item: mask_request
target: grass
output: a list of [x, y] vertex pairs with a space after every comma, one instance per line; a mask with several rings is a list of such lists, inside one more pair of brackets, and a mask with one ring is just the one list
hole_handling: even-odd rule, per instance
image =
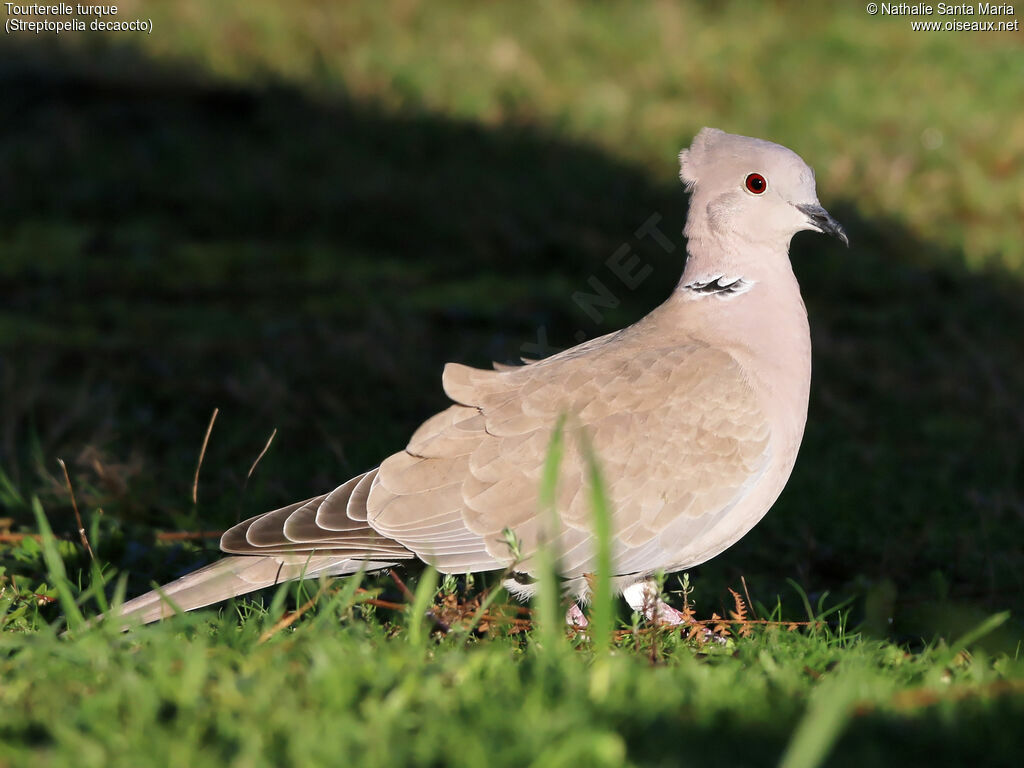
[[[1004, 730], [1020, 713], [1019, 689], [1006, 682], [1020, 672], [1013, 662], [955, 655], [939, 647], [912, 656], [891, 645], [822, 633], [813, 636], [768, 630], [738, 641], [724, 653], [698, 654], [668, 634], [658, 638], [655, 664], [647, 647], [630, 646], [596, 660], [584, 651], [560, 655], [556, 665], [516, 640], [497, 637], [467, 648], [442, 641], [398, 643], [393, 628], [373, 620], [352, 619], [361, 609], [342, 602], [331, 610], [307, 615], [301, 628], [258, 643], [268, 621], [260, 611], [246, 619], [193, 617], [125, 636], [95, 631], [63, 643], [50, 632], [3, 637], [5, 686], [4, 757], [13, 764], [112, 765], [267, 765], [348, 762], [359, 764], [579, 764], [659, 764], [714, 756], [743, 764], [771, 764], [781, 752], [790, 765], [818, 764], [813, 755], [835, 754], [837, 764], [862, 764], [884, 755], [942, 753], [951, 760], [984, 757], [992, 764], [1012, 764], [1015, 739]], [[808, 730], [826, 743], [806, 745]]]
[[[909, 34], [907, 20], [807, 4], [362, 2], [334, 9], [315, 2], [229, 4], [126, 2], [121, 13], [154, 18], [153, 36], [6, 37], [0, 62], [7, 119], [0, 126], [0, 515], [15, 533], [39, 533], [41, 508], [58, 538], [48, 551], [33, 537], [0, 543], [0, 765], [510, 764], [873, 764], [965, 761], [1015, 765], [1020, 743], [1024, 591], [1023, 308], [1024, 132], [1018, 34]], [[820, 198], [852, 235], [850, 252], [803, 234], [792, 253], [812, 322], [815, 370], [807, 435], [791, 484], [764, 522], [725, 554], [664, 586], [678, 606], [685, 589], [700, 619], [730, 615], [733, 587], [759, 617], [776, 620], [715, 649], [669, 632], [642, 632], [619, 603], [595, 605], [617, 630], [609, 654], [576, 637], [558, 652], [486, 620], [510, 610], [495, 591], [485, 612], [475, 601], [494, 577], [433, 586], [406, 572], [418, 608], [387, 580], [279, 591], [121, 636], [95, 627], [61, 638], [62, 616], [94, 615], [120, 592], [132, 596], [215, 557], [211, 540], [164, 540], [162, 532], [207, 530], [323, 490], [380, 461], [446, 401], [437, 382], [441, 363], [514, 359], [542, 334], [556, 347], [630, 323], [665, 297], [678, 278], [685, 197], [675, 179], [674, 153], [704, 124], [785, 142], [816, 166]], [[604, 263], [624, 243], [653, 271], [636, 290], [625, 290]], [[619, 302], [592, 319], [571, 298], [596, 277]], [[58, 459], [65, 459], [97, 562], [83, 550]], [[444, 637], [420, 610], [429, 599], [458, 615]], [[634, 234], [654, 213], [675, 250]], [[193, 501], [195, 461], [214, 407], [218, 409]], [[276, 428], [276, 437], [250, 477], [249, 469]]]
[[[6, 716], [0, 724], [0, 759], [11, 765], [317, 765], [338, 763], [368, 765], [661, 765], [717, 759], [745, 765], [814, 766], [827, 757], [836, 765], [876, 764], [902, 754], [1011, 765], [1019, 745], [1008, 728], [1024, 707], [1024, 659], [988, 655], [976, 644], [1007, 618], [998, 615], [955, 643], [936, 642], [912, 654], [890, 642], [872, 641], [847, 630], [843, 612], [830, 622], [821, 614], [802, 632], [785, 627], [779, 606], [767, 624], [754, 624], [724, 643], [688, 641], [676, 630], [634, 627], [619, 632], [610, 652], [601, 652], [602, 640], [577, 632], [571, 648], [547, 627], [538, 644], [530, 634], [495, 620], [486, 635], [468, 636], [458, 630], [469, 614], [445, 624], [444, 631], [425, 632], [424, 618], [437, 593], [436, 573], [425, 570], [407, 611], [384, 616], [357, 578], [332, 586], [325, 580], [296, 614], [284, 615], [284, 603], [310, 585], [279, 587], [269, 608], [250, 605], [218, 614], [207, 610], [123, 634], [110, 623], [82, 627], [76, 590], [67, 580], [57, 543], [40, 513], [41, 547], [71, 631], [70, 638], [57, 635], [62, 623], [23, 616], [0, 634], [0, 699]], [[449, 582], [440, 592], [463, 597], [466, 587]]]

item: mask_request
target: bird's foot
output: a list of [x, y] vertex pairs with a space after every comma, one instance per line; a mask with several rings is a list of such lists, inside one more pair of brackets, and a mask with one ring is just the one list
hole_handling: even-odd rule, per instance
[[[656, 585], [651, 581], [637, 583], [623, 591], [623, 595], [634, 610], [644, 615], [647, 620], [653, 623], [671, 626], [679, 626], [687, 623], [683, 614], [659, 598]], [[589, 621], [579, 604], [574, 601], [565, 613], [565, 621], [568, 626], [577, 629], [586, 629], [589, 625]]]
[[[689, 624], [685, 615], [661, 599], [658, 585], [652, 580], [646, 580], [632, 585], [623, 590], [623, 595], [633, 610], [641, 614], [650, 622], [657, 625], [675, 627]], [[712, 642], [723, 645], [727, 642], [725, 638], [706, 628], [702, 628], [703, 639]]]
[[567, 625], [574, 629], [580, 630], [585, 629], [589, 626], [589, 622], [578, 603], [573, 602], [566, 613], [565, 620]]
[[623, 590], [623, 596], [633, 610], [643, 615], [649, 622], [671, 626], [678, 626], [686, 623], [684, 615], [661, 599], [657, 584], [651, 580], [647, 580], [631, 585]]

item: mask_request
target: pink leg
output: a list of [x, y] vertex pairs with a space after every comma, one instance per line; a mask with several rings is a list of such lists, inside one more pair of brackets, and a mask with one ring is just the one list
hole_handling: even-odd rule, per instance
[[[623, 590], [623, 595], [634, 611], [641, 613], [649, 621], [653, 623], [671, 626], [678, 626], [686, 624], [683, 614], [661, 600], [657, 586], [652, 580], [635, 583]], [[726, 639], [705, 628], [703, 634], [705, 639], [721, 645], [727, 643]]]
[[623, 590], [623, 595], [633, 610], [643, 615], [649, 622], [673, 626], [677, 626], [685, 623], [682, 613], [661, 600], [656, 584], [649, 580], [634, 584]]
[[589, 621], [583, 612], [578, 603], [573, 602], [566, 613], [565, 620], [567, 625], [576, 629], [584, 629], [588, 627]]

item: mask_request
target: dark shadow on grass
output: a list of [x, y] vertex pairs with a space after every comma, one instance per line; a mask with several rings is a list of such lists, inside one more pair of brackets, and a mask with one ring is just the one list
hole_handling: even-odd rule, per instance
[[[155, 527], [212, 527], [330, 487], [400, 447], [418, 423], [444, 404], [438, 373], [447, 359], [485, 366], [491, 358], [512, 359], [545, 328], [551, 344], [562, 347], [633, 321], [666, 297], [679, 276], [685, 200], [670, 156], [658, 180], [601, 152], [528, 127], [485, 127], [427, 114], [391, 115], [344, 98], [314, 97], [286, 87], [244, 88], [210, 81], [191, 71], [161, 68], [121, 48], [104, 64], [74, 51], [12, 46], [0, 53], [0, 74], [6, 105], [0, 148], [0, 387], [0, 465], [25, 493], [41, 493], [60, 527], [65, 499], [37, 467], [53, 472], [57, 455], [72, 460], [80, 496], [124, 521]], [[825, 201], [851, 231], [850, 252], [810, 235], [798, 236], [792, 253], [812, 320], [816, 356], [810, 420], [802, 456], [788, 490], [764, 522], [732, 550], [701, 568], [707, 613], [721, 586], [745, 573], [757, 598], [769, 603], [788, 575], [815, 589], [880, 591], [895, 598], [898, 633], [928, 632], [925, 624], [898, 622], [938, 598], [980, 609], [1024, 606], [1022, 403], [1024, 372], [1020, 286], [1004, 276], [970, 274], [956, 266], [959, 259], [913, 237], [896, 223], [863, 220], [854, 206]], [[638, 290], [626, 290], [605, 263], [624, 244], [653, 270]], [[598, 278], [619, 302], [596, 322], [572, 301], [574, 291], [594, 293], [589, 278]], [[163, 576], [196, 556], [178, 552], [176, 565], [155, 565], [149, 549], [109, 551], [108, 558]], [[196, 511], [188, 499], [196, 455], [213, 407], [222, 409], [205, 458]], [[654, 213], [676, 246], [674, 254], [635, 233]], [[273, 427], [279, 434], [243, 496], [246, 472]], [[13, 503], [9, 512], [22, 524], [26, 512]]]

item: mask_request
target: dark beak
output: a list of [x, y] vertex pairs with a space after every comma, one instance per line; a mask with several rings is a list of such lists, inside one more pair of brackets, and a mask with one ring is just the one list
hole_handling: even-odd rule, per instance
[[819, 205], [806, 204], [795, 206], [808, 217], [809, 222], [821, 233], [833, 235], [839, 239], [849, 248], [849, 240], [843, 228], [824, 208]]

